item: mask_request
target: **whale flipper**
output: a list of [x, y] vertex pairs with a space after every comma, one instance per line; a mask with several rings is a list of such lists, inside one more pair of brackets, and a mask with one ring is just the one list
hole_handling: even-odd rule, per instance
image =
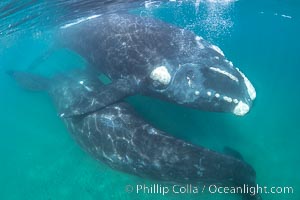
[[36, 91], [40, 91], [47, 90], [48, 86], [49, 88], [49, 84], [50, 80], [48, 78], [33, 74], [25, 71], [7, 70], [6, 73], [10, 76], [17, 81], [17, 83], [27, 90]]
[[36, 69], [37, 68], [51, 56], [57, 48], [56, 46], [53, 46], [51, 47], [42, 54], [35, 59], [27, 68], [28, 71], [32, 71]]
[[[84, 80], [77, 83], [81, 85], [86, 91], [83, 95], [85, 97], [75, 99], [78, 99], [64, 109], [62, 111], [60, 114], [61, 117], [66, 118], [76, 117], [86, 115], [94, 112], [114, 103], [118, 102], [126, 97], [136, 94], [138, 92], [138, 88], [135, 82], [128, 79], [120, 79], [107, 85], [104, 85], [97, 89], [96, 91], [91, 89], [87, 84], [86, 86]], [[82, 101], [81, 98], [89, 99], [94, 99], [93, 103], [86, 101]]]
[[[91, 88], [91, 85], [86, 85], [84, 75], [82, 75], [82, 80], [78, 80], [74, 81], [74, 87], [77, 87], [82, 92], [76, 94], [76, 98], [72, 101], [65, 105], [65, 107], [61, 108], [59, 116], [65, 118], [78, 117], [92, 113], [114, 103], [118, 102], [122, 100], [126, 97], [136, 94], [138, 92], [138, 88], [136, 84], [130, 79], [120, 79], [111, 83], [106, 85], [99, 83], [97, 88]], [[7, 70], [6, 73], [14, 79], [16, 80], [19, 85], [28, 90], [35, 91], [42, 91], [46, 90], [49, 91], [49, 86], [55, 82], [45, 77], [28, 72], [24, 71], [11, 70]], [[98, 80], [92, 80], [96, 83], [101, 81], [97, 79]], [[66, 73], [65, 78], [70, 78]], [[86, 99], [92, 100], [91, 102]]]

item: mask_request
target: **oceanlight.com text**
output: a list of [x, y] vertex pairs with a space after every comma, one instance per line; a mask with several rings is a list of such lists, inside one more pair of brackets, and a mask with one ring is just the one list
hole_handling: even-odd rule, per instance
[[190, 184], [182, 185], [172, 185], [152, 184], [146, 185], [148, 184], [139, 184], [135, 185], [126, 185], [124, 190], [128, 193], [145, 194], [159, 194], [163, 195], [170, 194], [199, 194], [203, 193], [218, 194], [247, 194], [251, 195], [262, 194], [294, 194], [294, 188], [290, 186], [259, 186], [258, 184], [254, 186], [250, 186], [245, 184], [241, 186], [237, 186], [235, 187], [231, 186], [225, 187], [227, 186], [221, 186], [212, 184], [210, 185], [194, 185]]

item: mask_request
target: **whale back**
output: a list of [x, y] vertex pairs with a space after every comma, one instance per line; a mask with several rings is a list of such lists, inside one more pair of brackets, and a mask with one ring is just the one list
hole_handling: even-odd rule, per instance
[[165, 62], [174, 62], [169, 64], [177, 67], [179, 62], [184, 62], [184, 58], [189, 58], [196, 52], [193, 48], [199, 49], [195, 42], [195, 36], [191, 31], [184, 30], [159, 20], [147, 17], [141, 17], [128, 14], [111, 14], [101, 16], [95, 19], [88, 20], [67, 28], [63, 29], [59, 32], [59, 43], [65, 47], [70, 49], [76, 52], [83, 57], [94, 67], [113, 79], [120, 78], [121, 76], [132, 75], [144, 77], [150, 74], [154, 67], [160, 65]]

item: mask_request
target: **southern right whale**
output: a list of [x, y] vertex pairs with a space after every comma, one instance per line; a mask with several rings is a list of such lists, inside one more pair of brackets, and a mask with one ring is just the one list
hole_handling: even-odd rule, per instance
[[[69, 131], [82, 148], [95, 158], [115, 169], [142, 177], [172, 183], [203, 183], [220, 184], [226, 186], [243, 187], [244, 184], [250, 187], [256, 185], [256, 174], [253, 168], [243, 160], [235, 157], [216, 152], [206, 148], [198, 146], [192, 144], [176, 138], [154, 127], [145, 121], [126, 103], [122, 102], [113, 104], [94, 112], [75, 118], [63, 118], [64, 121]], [[85, 102], [85, 104], [93, 104], [96, 100], [90, 97], [94, 94], [98, 94], [102, 84], [96, 76], [80, 70], [54, 76], [53, 78], [49, 79], [30, 73], [18, 71], [9, 71], [8, 74], [24, 87], [33, 90], [46, 90], [52, 98], [59, 112], [67, 106], [73, 106], [75, 99]], [[259, 195], [252, 196], [248, 194], [244, 194], [245, 199], [260, 199]]]
[[174, 103], [207, 111], [229, 112], [242, 116], [248, 112], [256, 95], [254, 88], [246, 76], [229, 61], [218, 47], [208, 42], [201, 37], [188, 30], [180, 28], [157, 19], [121, 13], [123, 14], [106, 14], [89, 18], [82, 22], [61, 28], [56, 35], [56, 47], [64, 47], [76, 52], [88, 61], [89, 65], [96, 71], [103, 73], [112, 80], [111, 84], [102, 86], [101, 91], [98, 95], [94, 94], [91, 98], [97, 99], [96, 103], [83, 106], [84, 102], [74, 101], [74, 105], [61, 110], [61, 116], [74, 116], [89, 113], [121, 100], [125, 97], [139, 93], [140, 94], [159, 98]]

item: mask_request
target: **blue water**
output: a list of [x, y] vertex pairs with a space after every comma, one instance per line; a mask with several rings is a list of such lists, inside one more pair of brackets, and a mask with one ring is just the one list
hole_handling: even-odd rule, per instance
[[[196, 13], [194, 3], [163, 4], [154, 6], [150, 10], [138, 9], [132, 12], [149, 15], [192, 30], [222, 48], [228, 58], [246, 74], [257, 90], [257, 98], [250, 113], [243, 117], [238, 117], [228, 114], [203, 112], [140, 96], [132, 97], [128, 100], [141, 115], [158, 127], [180, 138], [198, 145], [220, 150], [225, 146], [229, 146], [240, 152], [246, 161], [254, 167], [257, 173], [257, 182], [263, 186], [288, 186], [294, 189], [293, 194], [262, 194], [263, 199], [281, 200], [283, 199], [300, 200], [300, 176], [299, 172], [300, 156], [300, 129], [299, 125], [300, 101], [300, 86], [299, 82], [300, 66], [300, 12], [300, 4], [296, 1], [248, 1], [242, 0], [228, 4], [209, 3], [201, 1]], [[21, 31], [0, 38], [0, 114], [0, 199], [166, 199], [241, 199], [239, 195], [193, 194], [167, 195], [126, 193], [124, 187], [129, 184], [152, 184], [157, 182], [143, 179], [113, 170], [93, 159], [80, 148], [70, 136], [61, 120], [57, 116], [54, 105], [46, 94], [25, 91], [3, 72], [7, 69], [24, 69], [38, 56], [48, 48], [51, 42], [51, 29], [37, 31], [39, 27], [28, 30], [22, 27]], [[42, 63], [41, 69], [45, 74], [74, 67], [82, 67], [86, 64], [83, 59], [72, 53], [62, 50], [52, 55], [49, 59]], [[0, 25], [5, 25], [6, 21], [0, 21]]]

